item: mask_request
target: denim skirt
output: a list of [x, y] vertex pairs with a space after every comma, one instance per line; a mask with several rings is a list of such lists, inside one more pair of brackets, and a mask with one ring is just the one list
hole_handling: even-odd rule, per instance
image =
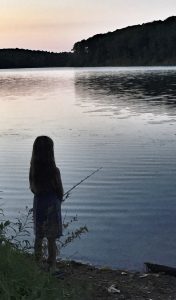
[[62, 234], [62, 225], [61, 206], [61, 202], [55, 192], [45, 192], [47, 193], [43, 193], [36, 195], [34, 195], [33, 206], [33, 211], [34, 229], [34, 233], [37, 238], [54, 238], [54, 239], [58, 238], [63, 235]]

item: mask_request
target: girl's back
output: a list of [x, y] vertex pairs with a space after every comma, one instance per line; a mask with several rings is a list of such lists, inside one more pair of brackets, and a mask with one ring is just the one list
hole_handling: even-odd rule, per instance
[[34, 142], [29, 175], [29, 179], [31, 191], [34, 193], [33, 210], [34, 223], [35, 243], [35, 252], [40, 252], [41, 257], [41, 250], [42, 238], [47, 237], [50, 242], [54, 243], [55, 239], [62, 235], [62, 227], [61, 208], [61, 204], [63, 196], [63, 190], [61, 178], [59, 169], [56, 166], [54, 156], [54, 145], [52, 139], [46, 136], [38, 136]]

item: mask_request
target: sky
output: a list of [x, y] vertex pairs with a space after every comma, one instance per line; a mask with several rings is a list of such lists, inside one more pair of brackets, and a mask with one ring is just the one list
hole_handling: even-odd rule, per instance
[[0, 0], [0, 48], [19, 48], [39, 50], [45, 50], [59, 52], [71, 50], [75, 42], [82, 40], [99, 33], [104, 33], [132, 25], [140, 24], [156, 20], [163, 20], [172, 15], [176, 15], [176, 0]]

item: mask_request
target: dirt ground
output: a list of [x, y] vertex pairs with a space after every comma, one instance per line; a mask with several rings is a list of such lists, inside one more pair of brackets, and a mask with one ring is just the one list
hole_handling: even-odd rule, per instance
[[163, 274], [142, 273], [136, 272], [131, 272], [120, 270], [113, 270], [105, 268], [97, 268], [93, 266], [74, 262], [74, 261], [62, 261], [58, 263], [58, 267], [64, 274], [63, 280], [69, 283], [76, 278], [81, 282], [85, 282], [92, 287], [92, 300], [104, 300], [119, 299], [132, 300], [160, 300], [176, 300], [176, 277], [170, 276]]

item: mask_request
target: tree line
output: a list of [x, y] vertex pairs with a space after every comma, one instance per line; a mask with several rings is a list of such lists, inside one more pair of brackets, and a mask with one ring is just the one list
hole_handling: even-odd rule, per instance
[[99, 34], [85, 40], [75, 43], [73, 49], [78, 58], [77, 61], [80, 66], [136, 66], [143, 65], [141, 66], [154, 65], [176, 65], [176, 17], [173, 16], [163, 21], [156, 21], [149, 23], [127, 27], [123, 29], [119, 29], [113, 32], [110, 32], [106, 34]]
[[0, 67], [1, 69], [12, 68], [32, 68], [53, 67], [66, 67], [71, 65], [71, 60], [72, 54], [71, 52], [53, 53], [54, 52], [41, 51], [29, 50], [21, 49], [15, 48], [17, 49], [0, 49]]
[[75, 43], [71, 52], [66, 52], [56, 53], [44, 51], [37, 51], [21, 49], [0, 49], [0, 68], [12, 68], [59, 67], [74, 67], [97, 66], [138, 66], [161, 65], [176, 65], [176, 17], [172, 16], [163, 21], [155, 21], [139, 25], [130, 26], [125, 28], [103, 34], [98, 34], [85, 40], [80, 41]]

